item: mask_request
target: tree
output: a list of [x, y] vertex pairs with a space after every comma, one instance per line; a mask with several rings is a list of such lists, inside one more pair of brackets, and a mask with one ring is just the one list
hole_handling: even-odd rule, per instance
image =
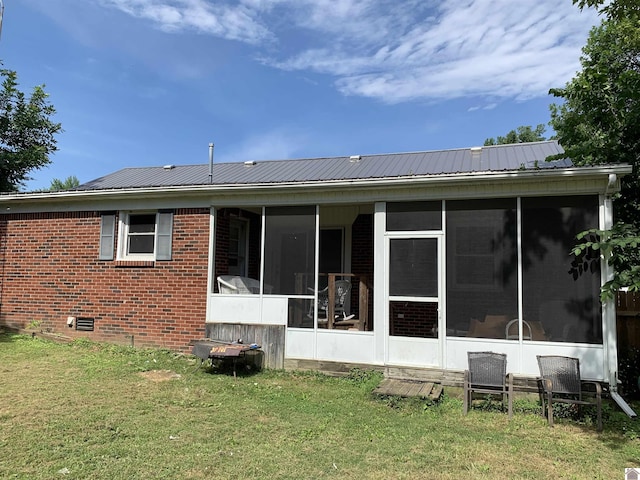
[[550, 94], [564, 99], [564, 103], [551, 105], [551, 123], [566, 154], [576, 165], [627, 163], [633, 165], [633, 173], [625, 178], [620, 197], [615, 200], [615, 214], [619, 221], [640, 225], [640, 15], [618, 19], [605, 19], [600, 26], [592, 29], [581, 58], [582, 70], [563, 88], [551, 89]]
[[616, 0], [612, 1], [608, 0], [572, 0], [574, 5], [578, 5], [581, 10], [588, 7], [596, 8], [600, 13], [611, 19], [621, 19], [628, 16], [640, 13], [640, 3], [636, 0]]
[[614, 214], [617, 222], [611, 230], [592, 229], [577, 235], [578, 244], [572, 249], [578, 268], [584, 269], [589, 261], [584, 258], [599, 258], [602, 253], [614, 270], [613, 278], [602, 287], [601, 294], [603, 300], [612, 298], [621, 287], [628, 287], [633, 291], [640, 290], [640, 164], [640, 4], [635, 0], [614, 0], [608, 3], [601, 0], [573, 0], [579, 7], [594, 6], [606, 16], [601, 25], [592, 29], [581, 57], [582, 70], [563, 88], [553, 89], [549, 93], [565, 100], [561, 105], [551, 104], [551, 123], [568, 157], [577, 165], [588, 165], [626, 163], [632, 165], [632, 173], [624, 178], [620, 194], [614, 200]]
[[17, 75], [15, 71], [0, 69], [0, 75], [4, 78], [0, 95], [0, 191], [16, 191], [23, 185], [25, 181], [30, 179], [29, 174], [32, 170], [41, 168], [51, 163], [49, 156], [57, 150], [55, 135], [61, 132], [61, 124], [53, 122], [50, 118], [55, 112], [54, 108], [48, 101], [43, 86], [36, 86], [28, 99], [18, 88]]
[[80, 185], [78, 178], [73, 175], [68, 177], [63, 181], [57, 178], [53, 179], [49, 188], [49, 191], [54, 191], [69, 190], [74, 188]]
[[599, 260], [601, 252], [608, 260], [609, 264], [615, 271], [614, 277], [603, 285], [601, 289], [601, 300], [614, 299], [618, 291], [623, 287], [628, 287], [630, 291], [640, 291], [640, 232], [636, 227], [630, 224], [618, 223], [610, 230], [591, 229], [577, 235], [578, 244], [573, 248], [571, 253], [575, 256], [574, 267], [577, 274], [587, 271], [593, 264], [594, 260]]
[[486, 139], [483, 146], [534, 142], [547, 140], [544, 136], [546, 129], [545, 124], [538, 124], [535, 129], [530, 126], [519, 126], [516, 130], [512, 130], [505, 135], [507, 136], [498, 136], [497, 139], [491, 138]]

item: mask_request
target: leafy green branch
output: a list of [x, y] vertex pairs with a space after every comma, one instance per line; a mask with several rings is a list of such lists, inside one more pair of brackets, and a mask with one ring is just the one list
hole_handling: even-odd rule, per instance
[[640, 291], [640, 252], [638, 248], [640, 244], [640, 232], [636, 226], [624, 223], [618, 223], [609, 230], [590, 229], [580, 233], [575, 237], [579, 243], [574, 246], [571, 252], [575, 257], [574, 266], [576, 271], [580, 273], [593, 265], [594, 259], [604, 258], [614, 270], [613, 278], [605, 283], [601, 288], [601, 301], [614, 299], [618, 291], [625, 287], [632, 291]]

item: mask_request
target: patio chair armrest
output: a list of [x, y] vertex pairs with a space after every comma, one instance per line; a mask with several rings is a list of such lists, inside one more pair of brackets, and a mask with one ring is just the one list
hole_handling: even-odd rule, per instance
[[[328, 291], [328, 287], [325, 287], [325, 288], [318, 290], [318, 294], [327, 292]], [[311, 287], [307, 287], [308, 291], [312, 293], [315, 293], [316, 291], [315, 289]]]
[[543, 390], [547, 393], [551, 393], [552, 391], [552, 382], [550, 379], [542, 377], [538, 377], [537, 380], [542, 387]]
[[219, 290], [223, 289], [220, 287], [224, 287], [235, 292], [238, 292], [238, 287], [235, 285], [229, 282], [218, 277], [217, 279]]
[[586, 390], [584, 391], [589, 391], [592, 393], [596, 393], [595, 394], [599, 399], [602, 395], [602, 387], [599, 381], [583, 381], [585, 380], [581, 381], [581, 382], [583, 386], [590, 385], [594, 386], [593, 387], [593, 392], [591, 392], [591, 390]]

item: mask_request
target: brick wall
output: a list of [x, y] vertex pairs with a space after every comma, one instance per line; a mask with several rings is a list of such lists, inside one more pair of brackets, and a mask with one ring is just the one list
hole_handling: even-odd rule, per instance
[[[42, 330], [66, 335], [140, 346], [157, 346], [177, 350], [187, 350], [189, 341], [205, 337], [209, 227], [209, 208], [198, 209], [179, 209], [175, 211], [173, 227], [172, 261], [136, 262], [98, 261], [99, 238], [101, 219], [99, 212], [43, 213], [35, 214], [8, 214], [0, 217], [0, 324], [22, 329], [38, 321]], [[67, 326], [67, 316], [95, 318], [94, 332], [81, 332]]]
[[[368, 330], [373, 330], [374, 325], [373, 306], [373, 258], [374, 254], [373, 249], [373, 215], [367, 214], [360, 214], [353, 223], [352, 228], [352, 242], [351, 249], [352, 253], [351, 266], [352, 272], [358, 275], [362, 275], [366, 277], [369, 289], [368, 308], [369, 306], [368, 319]], [[351, 293], [351, 302], [352, 308], [351, 313], [355, 314], [359, 319], [362, 315], [357, 311], [359, 290], [358, 283], [354, 283], [354, 287]], [[359, 277], [354, 281], [359, 282]]]
[[402, 302], [390, 302], [390, 308], [389, 314], [390, 322], [390, 336], [396, 336], [430, 338], [437, 338], [436, 331], [438, 316], [438, 303]]

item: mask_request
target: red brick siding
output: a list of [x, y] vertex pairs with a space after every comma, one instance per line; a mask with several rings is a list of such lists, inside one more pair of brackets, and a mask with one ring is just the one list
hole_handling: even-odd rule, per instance
[[[390, 302], [389, 308], [390, 328], [390, 336], [398, 336], [428, 338], [436, 338], [435, 329], [437, 325], [438, 311], [437, 313], [438, 303], [399, 302]], [[398, 317], [403, 315], [403, 319]]]
[[[98, 261], [101, 212], [10, 214], [0, 217], [0, 324], [23, 329], [33, 321], [41, 322], [40, 328], [47, 331], [117, 343], [131, 343], [132, 339], [136, 346], [159, 346], [177, 350], [187, 350], [189, 341], [204, 337], [206, 308], [209, 225], [209, 209], [176, 209], [174, 217], [171, 261], [145, 262]], [[95, 332], [77, 332], [66, 324], [68, 316], [95, 318]]]

